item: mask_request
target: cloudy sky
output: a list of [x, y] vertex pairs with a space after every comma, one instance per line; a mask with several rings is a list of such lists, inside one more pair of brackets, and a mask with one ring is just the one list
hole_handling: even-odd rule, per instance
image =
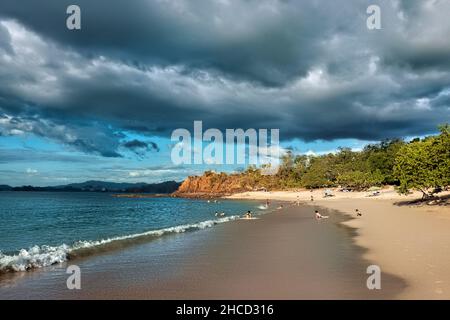
[[[209, 166], [174, 166], [170, 158], [172, 129], [181, 128], [192, 130], [194, 120], [202, 120], [204, 128], [279, 128], [283, 148], [291, 147], [297, 152], [330, 152], [341, 146], [357, 149], [371, 142], [387, 138], [421, 136], [435, 133], [437, 125], [449, 121], [450, 107], [450, 0], [396, 0], [391, 1], [337, 0], [333, 1], [245, 0], [136, 0], [132, 1], [82, 0], [0, 0], [0, 184], [56, 185], [92, 179], [151, 182], [172, 179], [179, 180], [190, 174], [199, 173]], [[81, 9], [81, 30], [73, 31], [66, 28], [66, 7], [76, 3]], [[368, 30], [366, 9], [372, 3], [381, 7], [382, 30]], [[235, 170], [232, 165], [217, 170]]]

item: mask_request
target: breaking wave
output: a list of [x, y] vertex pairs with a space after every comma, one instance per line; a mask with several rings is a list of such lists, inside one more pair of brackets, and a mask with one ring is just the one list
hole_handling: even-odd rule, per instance
[[140, 240], [145, 241], [150, 238], [159, 237], [167, 234], [180, 233], [208, 228], [218, 224], [240, 219], [238, 215], [211, 220], [203, 221], [198, 223], [188, 224], [148, 231], [147, 232], [115, 237], [93, 241], [79, 241], [71, 245], [64, 244], [57, 246], [49, 246], [45, 245], [39, 246], [34, 246], [28, 249], [21, 249], [17, 254], [11, 255], [7, 255], [0, 252], [0, 273], [9, 272], [20, 272], [52, 265], [64, 262], [79, 255], [94, 253], [97, 249], [105, 248], [114, 244], [127, 243], [133, 243]]

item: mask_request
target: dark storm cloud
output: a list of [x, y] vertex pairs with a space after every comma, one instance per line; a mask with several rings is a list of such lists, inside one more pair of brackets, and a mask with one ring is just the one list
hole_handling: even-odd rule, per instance
[[137, 139], [126, 142], [126, 143], [123, 144], [124, 147], [131, 149], [136, 149], [142, 148], [146, 149], [148, 146], [148, 144], [142, 141], [136, 140]]
[[[245, 1], [164, 1], [135, 0], [128, 3], [99, 0], [95, 1], [81, 0], [75, 2], [82, 10], [82, 32], [74, 33], [65, 28], [65, 9], [74, 2], [69, 0], [55, 1], [46, 1], [38, 6], [34, 0], [23, 0], [19, 6], [15, 0], [3, 0], [0, 9], [4, 16], [16, 18], [32, 29], [64, 44], [69, 45], [84, 54], [101, 53], [119, 59], [134, 66], [143, 68], [152, 63], [164, 65], [180, 64], [193, 69], [216, 69], [235, 77], [258, 81], [270, 85], [278, 85], [296, 76], [307, 73], [311, 60], [319, 59], [324, 48], [319, 44], [323, 39], [332, 35], [335, 28], [348, 29], [348, 22], [327, 12], [339, 8], [341, 15], [355, 13], [353, 9], [348, 10], [338, 4], [327, 4], [331, 8], [324, 10], [317, 2], [273, 1], [249, 0]], [[316, 18], [311, 20], [310, 14]]]
[[148, 144], [148, 146], [151, 147], [149, 148], [154, 150], [158, 152], [159, 152], [160, 149], [159, 149], [158, 145], [154, 142], [150, 141]]
[[70, 31], [65, 28], [65, 9], [73, 1], [41, 1], [39, 5], [34, 1], [3, 0], [0, 5], [0, 111], [8, 118], [0, 118], [0, 133], [11, 134], [18, 130], [45, 136], [83, 151], [118, 158], [123, 142], [122, 130], [167, 137], [174, 128], [192, 128], [193, 120], [202, 120], [205, 128], [280, 128], [281, 139], [299, 138], [304, 140], [350, 138], [373, 140], [396, 136], [417, 135], [433, 132], [438, 124], [449, 120], [450, 74], [450, 22], [447, 17], [450, 3], [443, 1], [378, 1], [382, 9], [382, 30], [367, 30], [366, 25], [366, 3], [357, 0], [317, 1], [156, 1], [138, 0], [127, 3], [102, 0], [94, 1], [80, 0], [76, 2], [82, 8], [82, 31]]
[[11, 39], [8, 30], [2, 25], [0, 25], [0, 52], [3, 51], [8, 54], [12, 54], [13, 52], [13, 50], [10, 43], [11, 41]]
[[146, 142], [135, 139], [123, 143], [123, 147], [124, 147], [133, 151], [137, 153], [140, 152], [144, 151], [149, 151], [153, 150], [159, 152], [160, 150], [158, 146], [155, 142], [150, 141]]

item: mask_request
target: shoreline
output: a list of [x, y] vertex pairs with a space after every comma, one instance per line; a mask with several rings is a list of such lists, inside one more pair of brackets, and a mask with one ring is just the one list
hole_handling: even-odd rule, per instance
[[[366, 267], [372, 263], [363, 256], [365, 249], [355, 244], [355, 228], [349, 226], [341, 227], [341, 222], [350, 220], [347, 216], [325, 209], [330, 218], [323, 221], [316, 221], [310, 207], [286, 205], [280, 210], [275, 209], [279, 203], [275, 201], [271, 205], [273, 209], [254, 220], [235, 220], [215, 227], [181, 235], [176, 235], [130, 247], [120, 251], [107, 253], [87, 259], [75, 259], [67, 263], [49, 268], [49, 273], [45, 271], [27, 274], [8, 290], [0, 287], [0, 295], [10, 299], [19, 296], [28, 298], [75, 299], [264, 299], [393, 299], [405, 288], [406, 283], [399, 277], [386, 273], [384, 290], [368, 290], [366, 286]], [[64, 289], [66, 278], [65, 267], [73, 263], [79, 265], [82, 271], [82, 291]]]
[[[237, 220], [196, 231], [162, 237], [152, 241], [145, 241], [87, 257], [82, 257], [35, 271], [18, 274], [8, 280], [5, 287], [0, 287], [0, 297], [8, 299], [18, 298], [36, 299], [448, 299], [450, 295], [450, 276], [446, 274], [450, 267], [450, 215], [447, 207], [441, 206], [414, 207], [394, 205], [399, 199], [391, 194], [370, 198], [355, 193], [323, 199], [317, 190], [317, 201], [307, 201], [310, 192], [304, 193], [299, 206], [295, 205], [299, 192], [267, 192], [236, 194], [226, 199], [259, 200], [253, 203], [255, 210], [268, 198], [272, 199], [269, 211], [253, 220]], [[70, 264], [80, 265], [83, 275], [82, 291], [70, 291], [65, 288], [67, 276], [64, 269]], [[367, 290], [367, 267], [373, 264], [379, 265], [382, 272], [382, 290]], [[313, 217], [316, 209], [331, 218], [319, 221]], [[355, 218], [354, 207], [358, 207], [364, 216]], [[283, 209], [277, 210], [278, 204], [283, 204]]]
[[[311, 206], [317, 206], [321, 208], [338, 212], [354, 218], [341, 224], [357, 229], [355, 239], [357, 245], [367, 249], [362, 257], [379, 265], [382, 271], [382, 276], [386, 272], [402, 278], [408, 283], [408, 287], [397, 297], [401, 299], [450, 299], [450, 293], [450, 240], [450, 207], [445, 206], [412, 205], [408, 203], [420, 196], [419, 192], [406, 196], [399, 196], [389, 189], [382, 190], [380, 195], [376, 197], [367, 197], [368, 192], [355, 192], [347, 193], [335, 192], [335, 197], [323, 198], [323, 190], [317, 190], [313, 192], [305, 191], [250, 192], [235, 194], [227, 199], [280, 200], [295, 202], [298, 195], [301, 202]], [[362, 217], [356, 217], [355, 211], [356, 207], [363, 213]], [[313, 203], [308, 199], [312, 193], [314, 197]]]

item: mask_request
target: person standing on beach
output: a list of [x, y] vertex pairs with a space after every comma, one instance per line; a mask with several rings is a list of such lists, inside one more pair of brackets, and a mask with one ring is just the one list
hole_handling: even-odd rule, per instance
[[296, 205], [299, 206], [300, 206], [300, 201], [299, 196], [297, 196]]

